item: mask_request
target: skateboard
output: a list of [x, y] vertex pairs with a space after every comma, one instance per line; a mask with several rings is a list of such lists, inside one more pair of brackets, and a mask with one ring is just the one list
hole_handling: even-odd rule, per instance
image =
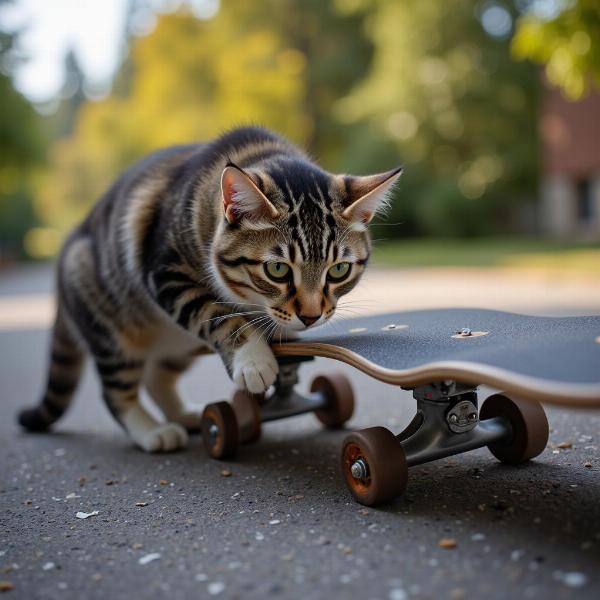
[[[319, 375], [311, 382], [309, 394], [302, 395], [295, 390], [300, 363], [320, 356], [344, 362], [383, 382], [411, 390], [418, 406], [412, 422], [397, 435], [382, 427], [373, 427], [349, 434], [342, 444], [341, 465], [347, 487], [358, 502], [370, 506], [391, 500], [406, 490], [409, 467], [486, 446], [497, 459], [508, 464], [519, 464], [539, 455], [547, 445], [549, 429], [542, 403], [581, 408], [600, 408], [600, 316], [555, 318], [529, 316], [481, 309], [450, 309], [403, 312], [357, 318], [302, 333], [299, 339], [272, 345], [280, 365], [279, 377], [268, 395], [253, 395], [237, 391], [231, 401], [207, 405], [202, 423], [204, 443], [210, 455], [221, 459], [232, 455], [239, 444], [258, 440], [262, 423], [312, 411], [326, 427], [340, 428], [352, 417], [354, 406], [353, 388], [343, 373]], [[477, 393], [479, 385], [487, 385], [502, 391], [487, 398], [479, 408]]]

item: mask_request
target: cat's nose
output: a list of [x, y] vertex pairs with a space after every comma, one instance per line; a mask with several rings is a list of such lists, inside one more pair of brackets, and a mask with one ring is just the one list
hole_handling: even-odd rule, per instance
[[318, 321], [321, 315], [313, 316], [309, 316], [298, 314], [298, 317], [306, 327], [308, 327]]

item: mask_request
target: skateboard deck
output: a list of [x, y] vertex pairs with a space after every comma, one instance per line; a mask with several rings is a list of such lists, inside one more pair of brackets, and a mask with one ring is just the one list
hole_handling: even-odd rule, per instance
[[[258, 440], [264, 422], [312, 412], [327, 428], [340, 428], [352, 418], [355, 399], [350, 381], [341, 371], [315, 376], [307, 392], [297, 392], [299, 363], [317, 356], [341, 360], [384, 382], [410, 389], [417, 406], [414, 417], [403, 431], [395, 433], [384, 427], [371, 427], [346, 435], [341, 450], [341, 468], [347, 487], [357, 501], [371, 507], [405, 493], [410, 467], [485, 447], [504, 464], [519, 465], [540, 455], [547, 446], [550, 426], [540, 401], [564, 406], [600, 407], [600, 316], [559, 318], [536, 317], [479, 309], [453, 309], [403, 312], [347, 320], [305, 332], [297, 339], [272, 345], [280, 366], [276, 381], [268, 394], [254, 395], [238, 390], [230, 401], [206, 405], [202, 421], [203, 440], [209, 455], [218, 458], [231, 457], [239, 444]], [[500, 390], [479, 402], [477, 387], [486, 384]]]
[[600, 316], [554, 318], [529, 316], [497, 311], [477, 309], [443, 309], [402, 312], [350, 319], [305, 332], [296, 340], [272, 345], [276, 355], [283, 357], [299, 357], [312, 356], [336, 359], [350, 365], [383, 382], [410, 388], [435, 381], [453, 380], [472, 385], [488, 385], [527, 399], [565, 406], [600, 407]]

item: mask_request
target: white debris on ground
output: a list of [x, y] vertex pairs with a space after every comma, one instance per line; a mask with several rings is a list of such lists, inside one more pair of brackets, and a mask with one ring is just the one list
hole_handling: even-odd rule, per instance
[[67, 494], [64, 499], [59, 497], [53, 496], [51, 497], [53, 501], [65, 501], [71, 499], [81, 498], [81, 496], [74, 493], [75, 492], [70, 492], [72, 493]]
[[207, 590], [209, 594], [213, 595], [217, 595], [223, 592], [225, 588], [225, 584], [222, 582], [212, 582], [207, 586]]
[[93, 516], [97, 516], [100, 512], [96, 510], [89, 513], [78, 511], [75, 516], [79, 519], [86, 519]]
[[158, 553], [150, 553], [148, 554], [143, 556], [138, 559], [138, 563], [141, 565], [145, 565], [160, 558], [162, 554]]
[[586, 584], [588, 580], [587, 576], [583, 573], [574, 571], [572, 572], [555, 571], [553, 574], [554, 578], [562, 583], [568, 587], [574, 588], [578, 588], [582, 587]]

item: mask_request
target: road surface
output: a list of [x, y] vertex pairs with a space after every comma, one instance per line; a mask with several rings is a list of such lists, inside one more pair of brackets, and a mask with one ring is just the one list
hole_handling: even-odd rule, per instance
[[[236, 460], [225, 464], [208, 459], [198, 438], [186, 452], [168, 455], [147, 455], [133, 448], [103, 407], [94, 375], [89, 367], [73, 407], [54, 434], [33, 435], [20, 432], [13, 418], [19, 408], [36, 400], [44, 378], [51, 278], [48, 268], [32, 267], [0, 275], [0, 590], [6, 589], [6, 598], [34, 599], [227, 598], [355, 598], [384, 600], [490, 598], [589, 599], [600, 596], [600, 413], [548, 409], [551, 431], [549, 448], [536, 462], [516, 468], [502, 466], [484, 449], [411, 469], [408, 489], [403, 498], [379, 509], [366, 509], [351, 501], [338, 472], [338, 451], [345, 433], [323, 431], [312, 414], [266, 425], [260, 443], [245, 447]], [[408, 393], [381, 384], [344, 366], [354, 385], [359, 406], [349, 428], [384, 425], [397, 432], [411, 419], [414, 403]], [[395, 295], [395, 308], [413, 308], [418, 297], [431, 299], [437, 281], [441, 288], [437, 306], [463, 304], [465, 299], [449, 292], [457, 277], [451, 273], [380, 272], [373, 275], [368, 293], [355, 302], [355, 310], [389, 309], [389, 303], [372, 301], [389, 297], [389, 281], [412, 283], [405, 295]], [[530, 282], [522, 311], [537, 314], [600, 312], [600, 296], [564, 285], [562, 294], [545, 293]], [[196, 406], [228, 396], [232, 388], [217, 358], [209, 357], [199, 361], [182, 382], [182, 394]], [[474, 305], [517, 310], [522, 283], [508, 277], [483, 281]], [[302, 367], [304, 386], [314, 372], [337, 367], [325, 360]], [[78, 520], [76, 512], [99, 514]], [[553, 287], [546, 280], [536, 285]]]

